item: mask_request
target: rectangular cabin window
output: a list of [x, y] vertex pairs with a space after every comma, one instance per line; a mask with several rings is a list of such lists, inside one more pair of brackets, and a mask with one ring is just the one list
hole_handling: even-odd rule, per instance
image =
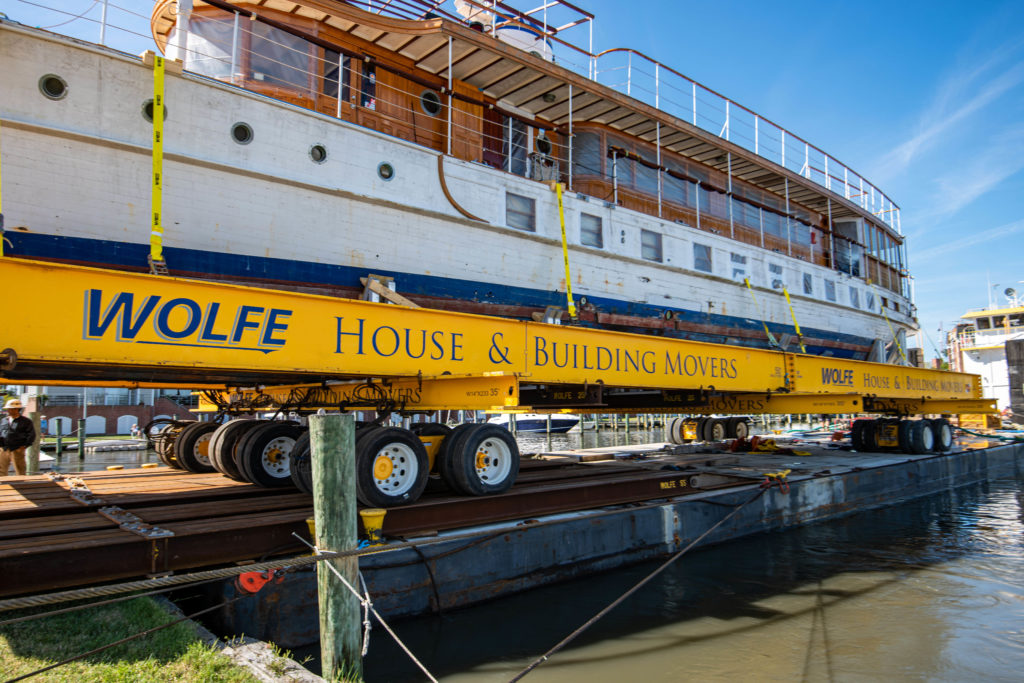
[[831, 280], [824, 280], [825, 287], [825, 291], [826, 299], [832, 302], [836, 302], [836, 289], [835, 282]]
[[324, 50], [323, 74], [323, 95], [337, 99], [338, 95], [339, 71], [341, 75], [341, 99], [346, 102], [350, 96], [350, 58], [331, 50]]
[[809, 273], [804, 273], [802, 277], [803, 277], [803, 294], [813, 296], [814, 292], [813, 289], [813, 276]]
[[994, 316], [992, 319], [993, 328], [1000, 328], [1005, 326], [1006, 320], [1005, 316], [999, 315], [1001, 316]]
[[662, 234], [641, 229], [641, 255], [643, 259], [652, 261], [661, 262], [663, 259], [662, 244]]
[[693, 247], [694, 261], [694, 269], [700, 271], [709, 273], [713, 272], [711, 246], [694, 243]]
[[836, 221], [832, 227], [837, 238], [835, 242], [835, 268], [840, 271], [855, 276], [861, 276], [861, 261], [863, 249], [858, 243], [858, 221]]
[[582, 245], [603, 248], [603, 242], [602, 219], [597, 216], [581, 213], [580, 216], [580, 240]]
[[599, 133], [587, 132], [575, 133], [573, 140], [573, 168], [575, 176], [603, 176], [601, 141], [602, 137]]
[[362, 71], [361, 96], [360, 105], [368, 109], [376, 110], [376, 84], [375, 65], [364, 61]]
[[[185, 56], [185, 67], [189, 70], [206, 76], [228, 81], [232, 76], [231, 71], [233, 40], [233, 20], [211, 17], [205, 18], [192, 15], [189, 25], [189, 48]], [[173, 28], [168, 42], [177, 41]]]
[[1024, 326], [1024, 313], [1019, 313], [1017, 314], [1012, 314], [1009, 316], [1010, 320], [1010, 325], [1013, 327], [1017, 327]]
[[875, 298], [873, 292], [866, 292], [865, 297], [865, 306], [867, 310], [871, 311], [875, 311]]
[[503, 140], [503, 154], [506, 164], [505, 170], [517, 175], [525, 176], [527, 172], [528, 133], [526, 124], [516, 119], [507, 116], [503, 129], [504, 133]]
[[976, 325], [978, 330], [984, 330], [991, 329], [992, 326], [990, 318], [976, 318]]
[[746, 270], [747, 258], [745, 255], [734, 253], [730, 253], [730, 261], [732, 265], [732, 279], [742, 282], [747, 276]]
[[532, 232], [536, 231], [535, 222], [535, 199], [510, 193], [506, 193], [506, 223], [510, 227]]
[[657, 195], [658, 191], [658, 176], [659, 172], [656, 168], [651, 168], [639, 162], [635, 162], [636, 168], [636, 189], [651, 195]]
[[313, 48], [312, 44], [300, 38], [260, 22], [251, 22], [250, 68], [253, 80], [260, 81], [274, 85], [311, 89], [314, 74], [311, 68], [312, 64]]
[[620, 188], [632, 187], [634, 183], [634, 162], [615, 153], [610, 153], [608, 173], [609, 179], [614, 179]]
[[850, 286], [849, 293], [850, 291], [850, 301], [852, 306], [856, 308], [860, 308], [859, 297], [859, 291]]
[[769, 266], [769, 271], [774, 275], [779, 275], [779, 276], [783, 275], [783, 268], [780, 264], [770, 263]]

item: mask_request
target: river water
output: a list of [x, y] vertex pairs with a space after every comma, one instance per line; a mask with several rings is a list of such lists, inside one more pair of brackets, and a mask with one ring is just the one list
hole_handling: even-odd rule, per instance
[[[541, 681], [632, 681], [841, 680], [1020, 681], [1024, 676], [1024, 478], [1021, 474], [789, 531], [764, 534], [691, 552], [525, 679]], [[396, 631], [432, 673], [447, 681], [506, 681], [661, 564], [652, 562], [531, 591], [443, 615], [396, 622]], [[424, 679], [379, 626], [375, 626], [364, 668], [366, 681], [399, 681]], [[546, 437], [520, 435], [522, 451], [547, 449]], [[554, 448], [579, 445], [578, 434], [555, 438]], [[584, 436], [604, 442], [623, 443], [623, 433]], [[637, 443], [661, 438], [659, 431], [636, 435]]]

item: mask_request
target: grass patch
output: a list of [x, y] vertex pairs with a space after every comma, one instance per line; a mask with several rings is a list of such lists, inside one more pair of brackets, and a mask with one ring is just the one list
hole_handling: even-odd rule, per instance
[[[257, 680], [245, 670], [203, 643], [188, 623], [184, 622], [84, 659], [48, 671], [31, 680], [76, 683], [87, 681], [118, 683], [140, 681], [223, 681], [231, 683], [250, 683]], [[131, 601], [0, 627], [0, 680], [26, 674], [54, 663], [174, 620], [163, 608], [149, 598], [139, 598]], [[52, 609], [0, 613], [0, 621]]]

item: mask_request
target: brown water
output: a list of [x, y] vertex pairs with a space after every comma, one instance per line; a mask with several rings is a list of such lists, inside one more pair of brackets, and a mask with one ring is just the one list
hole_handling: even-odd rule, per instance
[[[1024, 673], [1024, 474], [786, 532], [764, 534], [691, 553], [525, 679], [557, 681], [839, 681], [1020, 681]], [[433, 673], [447, 681], [506, 681], [660, 564], [655, 562], [548, 587], [440, 616], [397, 622], [397, 632]], [[422, 680], [379, 626], [375, 627], [365, 668], [366, 681]]]

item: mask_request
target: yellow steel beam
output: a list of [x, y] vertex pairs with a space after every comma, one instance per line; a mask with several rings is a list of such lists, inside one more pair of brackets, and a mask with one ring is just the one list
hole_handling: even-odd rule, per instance
[[[371, 410], [382, 405], [405, 411], [432, 411], [448, 409], [477, 410], [500, 410], [505, 407], [517, 406], [519, 401], [518, 381], [512, 375], [476, 376], [449, 376], [427, 378], [409, 378], [309, 385], [292, 385], [218, 392], [219, 403], [237, 409], [245, 409], [254, 405], [258, 410], [274, 410], [281, 406], [300, 407], [304, 410], [326, 409]], [[222, 406], [199, 394], [199, 412], [215, 412]]]
[[7, 258], [0, 260], [0, 278], [28, 291], [47, 291], [45, 311], [31, 298], [13, 299], [5, 309], [10, 317], [26, 323], [4, 328], [0, 345], [11, 350], [16, 361], [0, 370], [0, 375], [19, 382], [59, 380], [160, 383], [168, 380], [200, 386], [249, 385], [379, 377], [516, 375], [532, 384], [565, 384], [766, 394], [844, 394], [913, 399], [980, 399], [979, 376], [614, 332], [545, 324], [296, 293]]

